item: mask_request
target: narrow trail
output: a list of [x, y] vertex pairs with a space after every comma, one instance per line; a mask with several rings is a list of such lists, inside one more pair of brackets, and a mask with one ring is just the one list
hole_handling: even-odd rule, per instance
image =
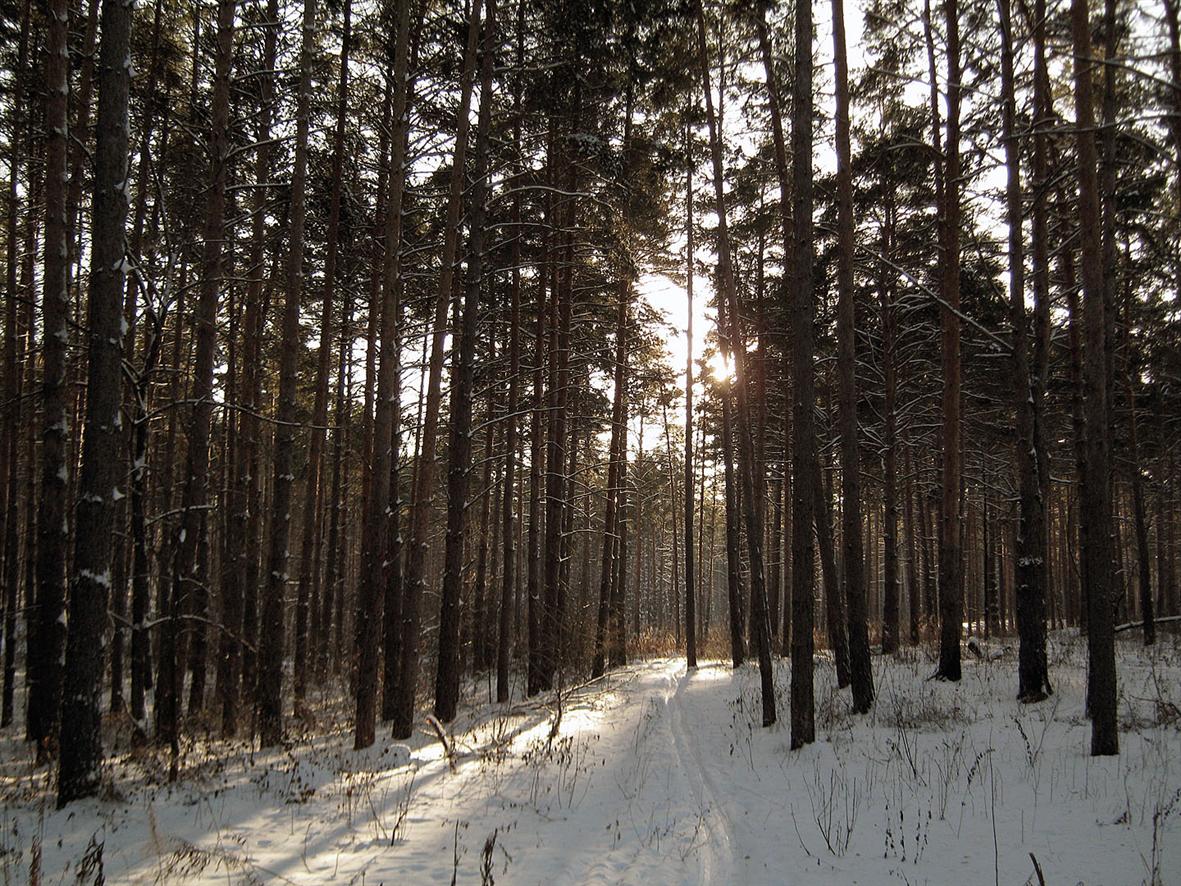
[[671, 674], [668, 679], [676, 685], [675, 691], [665, 697], [665, 703], [670, 716], [669, 724], [680, 769], [698, 807], [707, 832], [707, 841], [696, 853], [700, 866], [701, 882], [723, 884], [739, 882], [735, 875], [745, 866], [737, 855], [732, 823], [725, 812], [721, 796], [708, 772], [701, 750], [698, 734], [686, 726], [685, 693], [695, 674], [689, 672], [675, 679]]

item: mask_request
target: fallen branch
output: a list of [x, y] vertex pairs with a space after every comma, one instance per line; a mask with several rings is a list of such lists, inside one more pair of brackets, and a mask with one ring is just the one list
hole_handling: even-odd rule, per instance
[[1035, 855], [1031, 852], [1029, 854], [1035, 870], [1039, 886], [1046, 886], [1046, 881], [1041, 867]]
[[[1142, 627], [1144, 624], [1143, 620], [1119, 625], [1114, 628], [1114, 633], [1118, 633]], [[1154, 619], [1154, 624], [1158, 625], [1172, 623], [1181, 623], [1181, 616], [1168, 616]]]
[[433, 728], [443, 748], [445, 758], [452, 773], [457, 771], [453, 750], [439, 721], [432, 715], [428, 715], [427, 720], [428, 724]]

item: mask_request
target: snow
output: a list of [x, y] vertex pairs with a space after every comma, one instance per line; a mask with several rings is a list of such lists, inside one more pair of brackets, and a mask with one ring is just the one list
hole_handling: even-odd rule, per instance
[[[311, 729], [278, 750], [252, 753], [243, 743], [202, 742], [184, 747], [179, 784], [167, 786], [165, 752], [119, 755], [106, 768], [117, 798], [83, 802], [58, 812], [44, 799], [47, 777], [13, 733], [5, 739], [0, 867], [23, 883], [32, 835], [40, 833], [45, 882], [68, 881], [93, 834], [104, 846], [105, 875], [110, 882], [445, 882], [480, 883], [486, 847], [493, 878], [501, 884], [858, 883], [1037, 883], [1031, 852], [1050, 883], [1175, 883], [1181, 869], [1181, 645], [1175, 636], [1146, 652], [1130, 637], [1120, 639], [1121, 756], [1092, 759], [1083, 707], [1086, 643], [1063, 634], [1054, 636], [1050, 651], [1055, 696], [1032, 707], [1015, 703], [1016, 665], [1014, 652], [999, 646], [982, 660], [966, 659], [960, 685], [927, 681], [934, 663], [921, 651], [873, 660], [879, 698], [870, 716], [854, 717], [826, 659], [817, 659], [817, 743], [795, 753], [788, 750], [788, 664], [780, 661], [776, 676], [785, 722], [766, 730], [759, 726], [758, 668], [709, 662], [689, 674], [679, 659], [645, 660], [559, 695], [502, 706], [488, 703], [488, 683], [467, 685], [463, 713], [443, 744], [425, 722], [408, 745], [392, 743], [381, 728], [375, 747], [355, 753], [347, 727]], [[315, 700], [318, 719], [345, 723], [350, 706], [339, 688]]]
[[86, 580], [105, 588], [109, 590], [111, 587], [111, 573], [109, 569], [101, 573], [97, 573], [91, 570], [83, 568], [79, 570], [79, 578]]

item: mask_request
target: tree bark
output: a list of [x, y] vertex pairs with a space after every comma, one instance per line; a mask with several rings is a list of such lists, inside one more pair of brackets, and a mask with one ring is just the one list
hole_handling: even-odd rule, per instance
[[792, 524], [791, 749], [798, 749], [815, 740], [813, 672], [814, 579], [815, 557], [813, 530], [816, 515], [814, 490], [818, 481], [814, 408], [815, 402], [813, 368], [814, 351], [813, 332], [815, 297], [813, 290], [813, 178], [812, 13], [811, 0], [798, 4], [796, 19], [795, 89], [793, 99], [793, 214], [795, 241], [795, 295], [791, 307], [793, 411], [793, 488]]
[[391, 117], [393, 122], [385, 211], [384, 249], [380, 312], [380, 351], [375, 412], [372, 428], [371, 461], [362, 527], [362, 562], [369, 565], [361, 570], [356, 628], [357, 654], [354, 748], [359, 750], [371, 746], [375, 740], [380, 642], [384, 596], [384, 565], [388, 552], [387, 512], [389, 507], [392, 464], [395, 457], [393, 430], [400, 404], [390, 395], [398, 389], [398, 317], [401, 294], [400, 258], [408, 117], [410, 0], [399, 0], [394, 8], [395, 31]]
[[1082, 488], [1083, 521], [1087, 524], [1087, 543], [1084, 553], [1084, 571], [1088, 578], [1088, 707], [1092, 725], [1091, 755], [1113, 755], [1118, 753], [1117, 693], [1113, 627], [1110, 595], [1112, 580], [1111, 509], [1107, 436], [1107, 376], [1105, 355], [1107, 351], [1099, 196], [1092, 90], [1092, 58], [1090, 26], [1086, 0], [1071, 0], [1071, 25], [1074, 55], [1074, 88], [1079, 168], [1078, 212], [1082, 245], [1082, 280], [1086, 345], [1086, 358], [1083, 368], [1086, 410], [1086, 453], [1087, 469]]
[[456, 342], [450, 400], [450, 430], [447, 487], [448, 502], [434, 712], [439, 721], [448, 722], [455, 718], [459, 698], [460, 658], [460, 600], [464, 569], [465, 519], [471, 462], [471, 432], [475, 353], [482, 282], [488, 170], [489, 136], [492, 108], [493, 65], [495, 56], [496, 0], [486, 0], [473, 182], [471, 193], [469, 248], [465, 293], [453, 337]]
[[332, 361], [333, 323], [340, 234], [341, 186], [346, 118], [348, 108], [349, 64], [351, 36], [351, 0], [344, 0], [342, 40], [337, 97], [337, 111], [333, 139], [331, 167], [331, 189], [326, 237], [327, 241], [319, 341], [309, 451], [306, 472], [299, 574], [296, 605], [293, 686], [296, 712], [301, 711], [307, 690], [309, 647], [308, 629], [319, 581], [318, 540], [321, 534], [325, 483], [323, 459], [328, 415], [329, 373]]
[[[514, 184], [517, 190], [513, 197], [512, 220], [516, 233], [512, 240], [510, 262], [511, 266], [509, 366], [509, 383], [505, 437], [505, 463], [502, 498], [502, 514], [503, 570], [501, 584], [496, 661], [497, 683], [496, 698], [498, 703], [507, 703], [510, 693], [511, 628], [514, 620], [513, 605], [517, 560], [514, 502], [516, 487], [518, 436], [518, 411], [520, 406], [521, 354], [520, 334], [521, 330], [521, 195], [519, 190], [523, 178], [522, 161], [523, 85], [519, 77], [514, 88], [513, 105]], [[518, 0], [516, 36], [516, 59], [518, 71], [524, 67], [524, 24], [525, 0]]]
[[129, 57], [133, 3], [126, 0], [103, 0], [95, 169], [94, 218], [88, 316], [88, 357], [87, 404], [77, 516], [62, 701], [62, 720], [71, 726], [61, 731], [58, 806], [98, 793], [101, 778], [102, 746], [100, 701], [107, 599], [110, 587], [111, 558], [121, 420], [122, 301], [127, 267], [124, 238], [127, 213], [128, 121], [130, 66], [123, 63]]
[[1012, 328], [1012, 361], [1014, 405], [1017, 418], [1017, 437], [1014, 448], [1019, 500], [1019, 517], [1015, 569], [1018, 628], [1021, 640], [1018, 667], [1018, 699], [1027, 703], [1042, 700], [1051, 692], [1046, 653], [1045, 599], [1047, 550], [1045, 538], [1044, 505], [1038, 465], [1040, 444], [1034, 380], [1029, 366], [1025, 301], [1024, 240], [1022, 225], [1022, 192], [1020, 176], [1020, 154], [1015, 132], [1015, 95], [1012, 22], [1010, 0], [998, 0], [1002, 49], [1002, 130], [1007, 166], [1006, 206], [1008, 225], [1010, 320]]
[[[222, 593], [229, 607], [227, 616], [229, 631], [240, 631], [239, 635], [224, 634], [220, 652], [219, 687], [222, 735], [228, 738], [237, 734], [241, 688], [253, 697], [255, 668], [253, 646], [257, 630], [257, 584], [259, 532], [261, 521], [261, 480], [259, 466], [259, 418], [261, 379], [260, 360], [268, 257], [266, 211], [268, 196], [262, 185], [270, 179], [273, 150], [270, 142], [274, 107], [274, 71], [277, 53], [279, 9], [278, 0], [268, 0], [264, 34], [258, 122], [255, 137], [258, 148], [255, 155], [254, 181], [257, 187], [253, 197], [249, 258], [251, 273], [244, 292], [242, 372], [239, 389], [242, 407], [237, 416], [237, 446], [233, 471]], [[241, 597], [241, 620], [229, 600]]]
[[[210, 430], [212, 415], [217, 310], [221, 288], [228, 150], [227, 131], [229, 116], [230, 68], [232, 63], [236, 0], [220, 0], [218, 7], [217, 43], [209, 141], [210, 183], [205, 211], [201, 280], [194, 316], [196, 347], [190, 399], [192, 403], [187, 431], [188, 443], [186, 470], [167, 618], [163, 627], [160, 654], [160, 677], [157, 689], [156, 722], [157, 742], [171, 745], [175, 757], [179, 735], [180, 709], [185, 667], [181, 650], [182, 617], [189, 613], [191, 592], [207, 603], [205, 547], [202, 543], [208, 497]], [[191, 686], [190, 709], [199, 709], [204, 681], [195, 675]], [[194, 614], [203, 619], [205, 609], [199, 601]], [[204, 637], [204, 624], [197, 628], [197, 636]]]
[[[66, 212], [69, 72], [68, 34], [69, 10], [66, 0], [52, 0], [48, 17], [45, 80], [45, 225], [42, 317], [41, 450], [41, 492], [37, 504], [36, 580], [37, 642], [42, 662], [52, 662], [56, 672], [65, 640], [65, 571], [68, 543], [66, 512], [69, 490], [67, 450], [68, 418], [66, 407], [66, 364], [69, 339], [68, 236]], [[50, 676], [44, 698], [42, 740], [50, 738], [56, 731], [60, 701], [60, 676]]]
[[[838, 208], [837, 267], [838, 302], [837, 321], [842, 499], [843, 584], [847, 607], [850, 670], [854, 713], [867, 713], [872, 706], [874, 691], [869, 649], [862, 530], [857, 408], [855, 315], [853, 263], [854, 234], [849, 109], [848, 67], [846, 55], [843, 0], [832, 0], [836, 103], [837, 196]], [[895, 605], [892, 630], [883, 632], [883, 647], [896, 645], [897, 622]], [[892, 459], [892, 417], [887, 413], [887, 458]], [[892, 527], [886, 529], [887, 545], [892, 544]], [[887, 504], [887, 519], [894, 519], [891, 502]]]
[[297, 384], [300, 328], [299, 317], [302, 299], [308, 138], [310, 123], [311, 79], [315, 48], [316, 0], [304, 0], [295, 118], [296, 127], [289, 218], [289, 242], [284, 271], [285, 289], [281, 328], [279, 379], [273, 454], [273, 472], [266, 576], [259, 629], [258, 673], [254, 704], [261, 747], [272, 747], [281, 741], [283, 732], [282, 699], [285, 597], [288, 575], [291, 500], [294, 482], [293, 468], [297, 409]]
[[398, 738], [408, 738], [413, 730], [414, 707], [419, 672], [420, 608], [424, 586], [430, 510], [433, 494], [438, 423], [442, 396], [441, 387], [448, 306], [451, 298], [458, 239], [471, 101], [481, 14], [481, 0], [474, 0], [470, 14], [461, 80], [461, 94], [457, 110], [457, 128], [450, 180], [441, 268], [433, 315], [433, 325], [425, 407], [421, 429], [421, 443], [414, 483], [402, 616], [402, 640], [400, 652], [399, 683], [394, 697], [393, 735]]
[[[684, 485], [684, 578], [686, 664], [688, 669], [697, 667], [697, 624], [695, 587], [694, 512], [693, 421], [693, 316], [694, 253], [695, 239], [693, 209], [693, 184], [692, 163], [688, 162], [686, 172], [686, 290], [687, 306], [685, 404]], [[690, 130], [688, 124], [685, 129], [687, 154], [691, 151]]]
[[[714, 113], [703, 7], [698, 2], [697, 29], [702, 82], [710, 140], [714, 186], [715, 207], [718, 218], [718, 269], [720, 301], [725, 301], [726, 311], [719, 310], [719, 329], [733, 356], [735, 373], [734, 389], [739, 441], [739, 474], [750, 565], [751, 609], [761, 681], [762, 722], [765, 727], [771, 725], [777, 720], [771, 656], [771, 637], [766, 590], [766, 573], [763, 552], [762, 476], [757, 478], [751, 415], [747, 397], [750, 370], [733, 270], [733, 259], [729, 237], [724, 189], [722, 146], [722, 115]], [[728, 329], [724, 324], [727, 315], [729, 320]]]
[[946, 142], [943, 181], [943, 209], [941, 299], [941, 357], [943, 384], [941, 407], [941, 446], [942, 462], [939, 563], [940, 653], [936, 678], [957, 683], [961, 677], [960, 644], [963, 614], [963, 566], [961, 497], [962, 463], [960, 322], [958, 314], [960, 302], [960, 102], [961, 98], [958, 0], [943, 0], [946, 21], [947, 97]]

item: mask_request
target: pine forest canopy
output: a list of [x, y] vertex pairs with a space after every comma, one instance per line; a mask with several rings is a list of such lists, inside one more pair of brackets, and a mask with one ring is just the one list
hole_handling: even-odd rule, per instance
[[[1035, 704], [1053, 693], [1046, 630], [1079, 629], [1087, 639], [1092, 754], [1117, 754], [1115, 626], [1127, 623], [1149, 644], [1181, 619], [1178, 447], [1181, 405], [1181, 43], [1176, 0], [861, 0], [857, 3], [492, 0], [0, 0], [3, 316], [0, 524], [4, 726], [22, 723], [40, 763], [57, 767], [59, 804], [98, 792], [105, 749], [151, 742], [169, 750], [175, 778], [182, 739], [199, 728], [273, 747], [326, 696], [349, 698], [355, 747], [456, 717], [464, 679], [485, 673], [500, 702], [547, 692], [657, 652], [759, 662], [763, 725], [780, 717], [770, 668], [789, 655], [791, 748], [815, 740], [814, 653], [826, 646], [859, 714], [874, 706], [874, 655], [930, 644], [937, 679], [959, 681], [965, 633], [1019, 636], [1017, 699]], [[132, 728], [103, 730], [108, 711]]]

